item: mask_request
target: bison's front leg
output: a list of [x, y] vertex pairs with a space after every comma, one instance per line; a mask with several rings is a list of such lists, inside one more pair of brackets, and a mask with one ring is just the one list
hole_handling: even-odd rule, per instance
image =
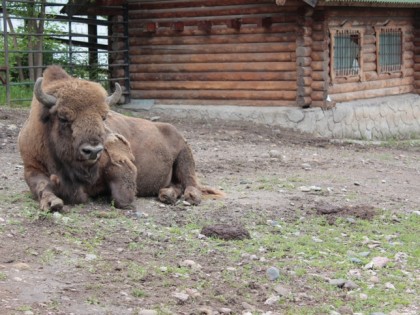
[[54, 194], [53, 189], [53, 184], [48, 177], [44, 174], [38, 171], [34, 170], [25, 170], [25, 179], [32, 193], [37, 199], [40, 203], [41, 210], [48, 211], [61, 211], [64, 205], [63, 200], [59, 198]]

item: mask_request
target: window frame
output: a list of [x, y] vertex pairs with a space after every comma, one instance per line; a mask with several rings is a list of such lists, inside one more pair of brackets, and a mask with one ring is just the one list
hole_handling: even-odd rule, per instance
[[[404, 73], [403, 69], [405, 68], [404, 61], [404, 50], [403, 48], [405, 40], [404, 34], [405, 32], [403, 27], [390, 24], [391, 25], [383, 26], [377, 26], [375, 27], [376, 45], [376, 70], [378, 74], [385, 74], [398, 73], [402, 74]], [[381, 33], [385, 30], [398, 30], [401, 34], [401, 50], [400, 69], [396, 70], [388, 71], [390, 70], [382, 70], [382, 66], [380, 64], [380, 52], [381, 54], [380, 45], [380, 37]]]
[[[342, 27], [329, 27], [330, 37], [330, 76], [333, 83], [336, 79], [341, 78], [347, 79], [348, 78], [356, 77], [360, 80], [362, 80], [363, 76], [363, 41], [365, 28], [346, 26]], [[358, 33], [359, 37], [359, 55], [358, 57], [359, 69], [357, 74], [337, 75], [336, 70], [334, 66], [336, 53], [335, 52], [335, 44], [336, 40], [335, 36], [340, 33], [347, 31], [353, 33]]]

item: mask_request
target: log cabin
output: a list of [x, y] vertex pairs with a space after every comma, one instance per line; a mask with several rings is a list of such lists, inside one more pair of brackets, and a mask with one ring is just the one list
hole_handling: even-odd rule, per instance
[[[129, 92], [132, 100], [151, 100], [156, 104], [169, 104], [267, 106], [289, 106], [329, 108], [340, 102], [409, 93], [420, 93], [420, 0], [97, 0], [95, 8], [100, 8], [102, 4], [124, 4], [127, 9], [125, 16], [128, 30]], [[118, 40], [124, 37], [122, 26], [109, 31], [115, 36], [113, 48], [125, 45]], [[126, 63], [122, 54], [112, 56], [111, 63]], [[116, 67], [112, 74], [114, 78], [123, 77], [122, 70]]]

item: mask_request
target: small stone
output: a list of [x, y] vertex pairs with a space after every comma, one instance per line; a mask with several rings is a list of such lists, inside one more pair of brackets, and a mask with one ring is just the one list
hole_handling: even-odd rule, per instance
[[302, 166], [301, 167], [306, 170], [311, 170], [311, 165], [308, 163], [304, 163], [300, 165]]
[[333, 310], [332, 311], [331, 310], [329, 314], [332, 315], [342, 315], [340, 313]]
[[281, 296], [286, 297], [290, 295], [291, 295], [291, 291], [287, 288], [281, 285], [277, 285], [274, 287], [274, 291], [280, 295]]
[[88, 261], [92, 261], [98, 258], [97, 257], [95, 254], [88, 254], [85, 256], [85, 260]]
[[28, 310], [24, 312], [24, 315], [34, 315], [34, 313], [32, 311]]
[[374, 275], [370, 277], [369, 280], [371, 283], [379, 283], [380, 281], [380, 279], [376, 276]]
[[14, 277], [13, 280], [18, 282], [22, 282], [24, 280], [22, 278], [18, 277]]
[[272, 157], [277, 158], [281, 157], [281, 155], [280, 151], [274, 149], [269, 151], [269, 156]]
[[14, 124], [10, 124], [9, 126], [8, 124], [7, 130], [12, 131], [16, 130], [19, 128]]
[[299, 190], [303, 192], [310, 192], [311, 190], [311, 188], [307, 186], [303, 186], [299, 187]]
[[212, 308], [208, 307], [200, 307], [198, 310], [198, 314], [203, 315], [212, 315], [213, 313], [213, 312]]
[[183, 292], [173, 292], [172, 295], [173, 297], [182, 302], [186, 302], [189, 298], [189, 295]]
[[353, 224], [357, 222], [356, 221], [354, 218], [350, 217], [346, 218], [346, 221]]
[[26, 270], [30, 269], [30, 266], [28, 264], [19, 262], [14, 264], [13, 263], [13, 268], [20, 270]]
[[372, 312], [374, 313], [370, 313], [370, 315], [387, 315], [385, 313], [379, 312]]
[[267, 305], [272, 305], [276, 303], [280, 300], [280, 297], [277, 295], [272, 295], [263, 303]]
[[367, 269], [371, 269], [375, 268], [378, 269], [382, 268], [386, 266], [390, 260], [386, 257], [374, 257], [370, 263], [367, 265], [369, 265], [368, 267], [372, 266], [370, 267], [372, 268], [365, 268]]
[[189, 202], [184, 200], [183, 202], [182, 200], [182, 202], [184, 206], [191, 206], [191, 202], [190, 204]]
[[138, 315], [158, 315], [158, 312], [154, 310], [143, 310], [139, 311]]
[[341, 288], [342, 287], [345, 285], [346, 281], [346, 280], [341, 278], [339, 279], [331, 279], [329, 280], [329, 284], [336, 286]]
[[152, 121], [158, 121], [160, 118], [160, 116], [154, 116], [149, 119]]
[[185, 288], [185, 293], [189, 295], [190, 297], [195, 298], [200, 297], [201, 295], [201, 294], [197, 289], [191, 288], [187, 288], [186, 290]]
[[232, 310], [229, 308], [223, 308], [225, 307], [221, 308], [218, 309], [219, 313], [224, 314], [232, 314]]
[[371, 252], [369, 251], [365, 251], [367, 252], [360, 252], [358, 255], [362, 257], [366, 257], [370, 255]]
[[185, 260], [178, 264], [182, 267], [187, 267], [193, 270], [199, 270], [203, 267], [201, 265], [192, 260]]
[[279, 269], [275, 267], [271, 267], [267, 269], [266, 274], [269, 280], [273, 281], [279, 278], [280, 274]]
[[56, 221], [60, 220], [63, 216], [62, 214], [58, 212], [54, 212], [52, 216], [53, 216], [53, 217]]
[[360, 259], [353, 257], [351, 257], [350, 260], [352, 263], [358, 264], [362, 264], [363, 263]]
[[365, 300], [367, 300], [368, 299], [368, 295], [363, 293], [360, 293], [359, 295], [360, 299]]
[[386, 284], [385, 282], [385, 286], [388, 290], [389, 289], [395, 290], [395, 287], [392, 283], [388, 282]]
[[351, 290], [357, 289], [358, 287], [358, 285], [352, 281], [351, 280], [347, 280], [344, 285], [343, 287], [346, 289]]

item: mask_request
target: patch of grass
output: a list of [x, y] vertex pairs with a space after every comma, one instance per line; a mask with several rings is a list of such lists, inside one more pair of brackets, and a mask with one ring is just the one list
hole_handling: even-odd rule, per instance
[[95, 296], [91, 296], [86, 299], [86, 303], [92, 305], [99, 305], [100, 303], [99, 299]]
[[[33, 92], [33, 88], [32, 84], [27, 84], [29, 85], [10, 86], [10, 91], [11, 107], [29, 107], [32, 97]], [[0, 105], [2, 105], [6, 104], [6, 87], [2, 85], [0, 85]]]
[[145, 267], [136, 263], [137, 262], [130, 262], [127, 267], [127, 275], [131, 280], [136, 282], [139, 281], [143, 280], [146, 275], [147, 275], [147, 271]]
[[5, 281], [7, 279], [7, 275], [5, 273], [1, 272], [0, 273], [0, 281]]
[[134, 289], [133, 289], [131, 293], [133, 297], [139, 298], [146, 297], [147, 297], [147, 296], [146, 292], [140, 289], [136, 288]]

